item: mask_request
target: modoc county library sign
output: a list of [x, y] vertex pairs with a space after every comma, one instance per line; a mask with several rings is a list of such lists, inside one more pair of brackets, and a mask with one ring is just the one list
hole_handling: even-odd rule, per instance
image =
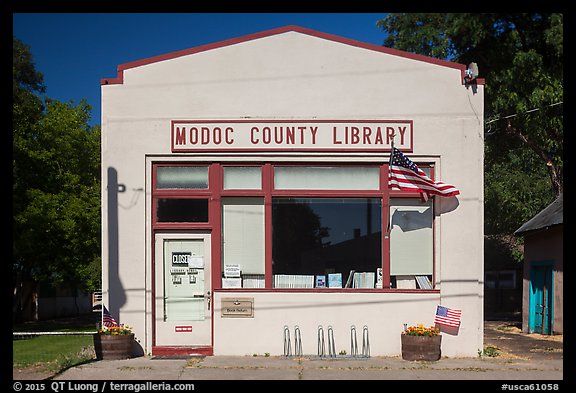
[[[298, 325], [303, 354], [316, 355], [318, 326], [330, 326], [338, 351], [349, 346], [351, 326], [366, 326], [370, 335], [370, 353], [374, 356], [400, 356], [400, 334], [404, 325], [433, 324], [437, 304], [463, 311], [458, 331], [443, 332], [442, 355], [475, 357], [483, 344], [483, 80], [464, 81], [466, 66], [360, 42], [296, 26], [289, 26], [120, 65], [116, 77], [102, 80], [102, 221], [103, 301], [117, 321], [133, 326], [138, 354], [174, 354], [241, 355], [257, 353], [283, 354], [282, 333]], [[433, 181], [455, 184], [460, 194], [423, 200], [417, 191], [389, 189], [390, 159], [392, 143]]]
[[289, 150], [338, 151], [352, 150], [357, 151], [389, 151], [393, 140], [396, 147], [408, 151], [412, 151], [412, 132], [413, 122], [408, 120], [336, 121], [302, 120], [268, 121], [241, 120], [225, 122], [212, 122], [188, 120], [173, 120], [171, 126], [172, 152], [216, 151], [223, 150], [272, 150], [276, 151]]

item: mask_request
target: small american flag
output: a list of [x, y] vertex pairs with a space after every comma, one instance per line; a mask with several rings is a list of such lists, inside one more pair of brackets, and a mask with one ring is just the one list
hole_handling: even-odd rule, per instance
[[419, 192], [423, 201], [426, 201], [431, 194], [447, 197], [457, 195], [461, 192], [452, 185], [438, 181], [432, 180], [397, 148], [393, 148], [389, 168], [389, 188], [407, 191]]
[[103, 308], [103, 326], [110, 327], [117, 327], [119, 326], [115, 319], [112, 317], [108, 310], [104, 305]]
[[443, 325], [451, 327], [459, 327], [460, 323], [461, 315], [461, 310], [451, 309], [450, 308], [438, 305], [437, 307], [435, 319], [435, 324]]

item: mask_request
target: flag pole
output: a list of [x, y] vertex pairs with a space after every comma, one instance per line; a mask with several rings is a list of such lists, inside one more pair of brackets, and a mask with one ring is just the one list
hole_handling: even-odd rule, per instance
[[[386, 226], [385, 238], [388, 239], [389, 237], [390, 229], [390, 188], [388, 183], [387, 190], [387, 197], [386, 210], [387, 208], [386, 217], [387, 217]], [[391, 148], [389, 159], [388, 174], [388, 180], [390, 177], [389, 173], [391, 169], [392, 160], [394, 153], [394, 143], [395, 133], [392, 135]]]

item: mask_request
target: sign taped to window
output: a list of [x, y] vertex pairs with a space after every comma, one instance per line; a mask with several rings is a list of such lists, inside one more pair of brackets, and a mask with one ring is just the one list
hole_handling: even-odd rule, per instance
[[190, 268], [204, 268], [204, 258], [201, 256], [196, 256], [191, 253], [193, 252], [172, 252], [172, 264], [175, 265], [186, 266]]

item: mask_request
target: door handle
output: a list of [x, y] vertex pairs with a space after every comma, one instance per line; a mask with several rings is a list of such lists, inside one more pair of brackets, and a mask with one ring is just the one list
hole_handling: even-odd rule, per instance
[[206, 294], [206, 298], [208, 302], [208, 310], [212, 309], [211, 308], [211, 291], [208, 291]]

